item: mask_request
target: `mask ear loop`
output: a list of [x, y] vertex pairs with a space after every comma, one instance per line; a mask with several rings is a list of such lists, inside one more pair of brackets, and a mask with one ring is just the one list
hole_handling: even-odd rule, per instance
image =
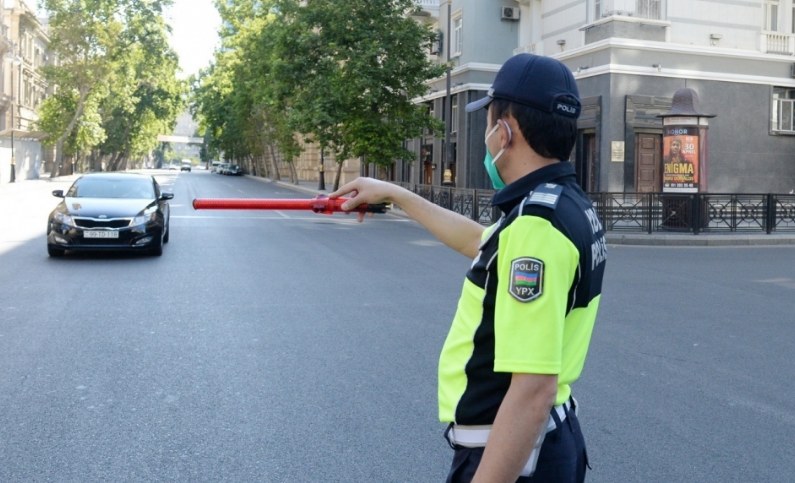
[[502, 123], [504, 126], [508, 133], [508, 141], [507, 145], [503, 148], [501, 149], [505, 150], [511, 145], [512, 141], [512, 131], [508, 123], [502, 119], [498, 119], [497, 123]]
[[498, 121], [486, 134], [484, 138], [484, 142], [488, 142], [488, 140], [496, 131], [499, 127], [499, 119]]

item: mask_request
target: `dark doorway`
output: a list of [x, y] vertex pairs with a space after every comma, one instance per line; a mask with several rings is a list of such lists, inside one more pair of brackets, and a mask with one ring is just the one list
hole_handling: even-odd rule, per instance
[[661, 146], [662, 138], [661, 134], [639, 133], [636, 136], [635, 150], [636, 170], [636, 182], [635, 184], [637, 192], [659, 192], [661, 185], [660, 171], [661, 161]]
[[576, 173], [578, 181], [582, 189], [587, 192], [596, 192], [598, 189], [598, 154], [597, 143], [595, 133], [591, 132], [586, 132], [581, 135], [581, 146], [576, 161]]
[[421, 146], [421, 160], [423, 168], [422, 167], [423, 171], [421, 184], [432, 184], [433, 178], [433, 144], [426, 144]]

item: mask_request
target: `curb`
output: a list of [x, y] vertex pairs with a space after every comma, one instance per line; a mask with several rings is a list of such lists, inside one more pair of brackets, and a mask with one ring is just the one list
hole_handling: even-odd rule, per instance
[[791, 235], [773, 234], [702, 234], [698, 235], [638, 234], [624, 234], [607, 232], [606, 237], [608, 244], [619, 245], [652, 246], [702, 246], [714, 247], [727, 246], [776, 246], [795, 245], [795, 234]]

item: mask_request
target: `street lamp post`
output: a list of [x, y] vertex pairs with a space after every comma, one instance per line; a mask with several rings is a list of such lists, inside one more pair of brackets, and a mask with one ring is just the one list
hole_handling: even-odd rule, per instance
[[10, 183], [15, 183], [15, 173], [16, 169], [15, 162], [14, 134], [15, 124], [15, 101], [16, 95], [14, 91], [14, 73], [12, 68], [11, 77], [12, 96], [11, 109], [11, 153], [10, 176]]
[[451, 30], [452, 26], [451, 15], [451, 8], [452, 0], [448, 0], [447, 7], [446, 57], [446, 83], [445, 110], [444, 114], [445, 120], [444, 159], [443, 165], [444, 165], [442, 181], [441, 184], [445, 184], [450, 185], [454, 184], [452, 178], [453, 155], [451, 144], [452, 117], [451, 94], [451, 39]]
[[324, 149], [321, 145], [320, 157], [319, 174], [319, 179], [318, 190], [325, 190], [326, 188], [325, 184], [324, 163], [325, 165], [324, 158]]
[[[15, 69], [12, 68], [11, 75], [11, 133], [10, 137], [11, 145], [11, 159], [9, 183], [14, 183], [16, 176], [14, 137], [14, 133], [16, 121], [15, 116], [17, 95], [16, 95], [14, 78], [15, 76]], [[21, 64], [21, 59], [16, 51], [16, 47], [14, 47], [13, 55], [9, 56], [12, 66], [17, 66]]]

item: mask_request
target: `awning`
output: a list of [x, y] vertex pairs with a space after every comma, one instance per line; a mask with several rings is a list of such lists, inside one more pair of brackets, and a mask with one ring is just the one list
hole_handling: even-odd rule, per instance
[[[29, 131], [18, 129], [14, 129], [13, 134], [15, 139], [24, 140], [41, 140], [47, 138], [48, 134], [42, 131]], [[12, 130], [10, 129], [7, 129], [0, 131], [0, 137], [10, 139]]]

